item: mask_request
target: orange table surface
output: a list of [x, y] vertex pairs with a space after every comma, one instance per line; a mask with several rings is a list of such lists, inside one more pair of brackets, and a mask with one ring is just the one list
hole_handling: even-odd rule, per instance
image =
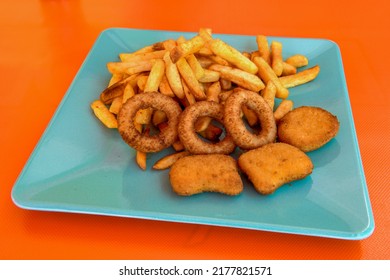
[[[390, 259], [390, 175], [389, 162], [390, 105], [388, 78], [390, 34], [389, 2], [384, 0], [367, 3], [335, 0], [303, 1], [213, 1], [209, 0], [187, 1], [171, 1], [35, 0], [6, 0], [0, 2], [0, 83], [4, 89], [0, 95], [1, 148], [0, 191], [0, 259]], [[119, 27], [196, 32], [201, 27], [211, 27], [214, 33], [223, 33], [331, 39], [340, 46], [360, 150], [375, 220], [375, 232], [365, 240], [353, 241], [221, 227], [114, 217], [21, 210], [11, 201], [11, 190], [18, 176], [98, 35], [105, 29], [111, 27]]]

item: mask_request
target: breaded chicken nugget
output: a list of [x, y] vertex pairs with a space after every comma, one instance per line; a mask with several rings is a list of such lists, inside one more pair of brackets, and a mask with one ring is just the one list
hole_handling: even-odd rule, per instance
[[243, 188], [243, 184], [240, 176], [238, 172], [238, 168], [236, 160], [229, 156], [218, 154], [209, 154], [207, 155], [193, 155], [181, 158], [175, 162], [171, 168], [169, 175], [171, 184], [173, 191], [179, 195], [188, 196], [204, 192], [217, 192], [229, 195], [236, 195], [242, 192]]
[[311, 160], [304, 152], [293, 146], [283, 143], [270, 143], [259, 148], [246, 152], [239, 157], [238, 162], [239, 166], [253, 184], [257, 192], [264, 195], [273, 193], [278, 188], [285, 184], [305, 177], [312, 173], [313, 167]]
[[319, 107], [303, 106], [292, 110], [281, 119], [278, 124], [278, 140], [281, 142], [287, 143], [296, 147], [305, 152], [312, 151], [321, 147], [335, 137], [339, 129], [339, 122], [336, 116], [333, 115], [329, 112]]

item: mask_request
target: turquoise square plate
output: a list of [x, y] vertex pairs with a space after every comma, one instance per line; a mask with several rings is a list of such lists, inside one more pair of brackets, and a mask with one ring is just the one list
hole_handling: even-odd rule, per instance
[[[234, 197], [213, 193], [206, 193], [188, 197], [176, 196], [171, 189], [167, 171], [151, 170], [152, 164], [170, 150], [148, 156], [148, 170], [142, 171], [135, 165], [135, 152], [125, 144], [116, 130], [105, 128], [94, 116], [89, 106], [106, 86], [110, 78], [105, 64], [110, 61], [117, 61], [119, 53], [133, 51], [150, 44], [170, 38], [178, 38], [181, 34], [188, 38], [196, 34], [192, 33], [112, 28], [101, 33], [80, 69], [44, 133], [14, 185], [12, 192], [12, 198], [15, 204], [26, 209], [105, 215], [241, 228], [353, 240], [366, 238], [373, 232], [374, 222], [359, 151], [339, 48], [333, 41], [316, 39], [268, 37], [270, 41], [277, 40], [283, 43], [283, 57], [298, 53], [306, 55], [309, 59], [309, 66], [320, 65], [321, 71], [317, 79], [305, 85], [291, 89], [289, 98], [293, 100], [296, 107], [304, 105], [320, 106], [336, 115], [341, 124], [338, 136], [319, 150], [308, 153], [315, 167], [311, 176], [284, 186], [271, 195], [262, 196], [255, 192], [250, 183], [243, 177], [245, 188], [241, 195]], [[258, 47], [254, 36], [214, 34], [239, 50], [254, 50]]]

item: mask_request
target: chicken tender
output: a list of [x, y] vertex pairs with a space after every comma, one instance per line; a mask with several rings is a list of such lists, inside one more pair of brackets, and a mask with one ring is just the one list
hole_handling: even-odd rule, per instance
[[333, 138], [335, 137], [339, 129], [339, 122], [336, 116], [333, 115], [329, 112], [319, 107], [303, 106], [292, 110], [281, 119], [278, 124], [278, 138], [280, 142], [284, 142], [299, 148], [300, 149], [305, 152], [313, 151], [321, 147], [327, 143]]
[[312, 161], [306, 154], [296, 147], [283, 143], [270, 143], [259, 148], [246, 152], [239, 157], [238, 162], [239, 166], [253, 184], [257, 192], [264, 195], [271, 194], [278, 188], [287, 183], [304, 178], [312, 173], [313, 167]]
[[236, 160], [229, 156], [218, 154], [209, 154], [207, 155], [192, 155], [181, 158], [175, 162], [171, 168], [169, 175], [171, 184], [173, 191], [179, 195], [188, 196], [204, 192], [216, 192], [228, 195], [237, 195], [243, 191], [243, 184], [240, 176], [238, 172], [238, 168]]

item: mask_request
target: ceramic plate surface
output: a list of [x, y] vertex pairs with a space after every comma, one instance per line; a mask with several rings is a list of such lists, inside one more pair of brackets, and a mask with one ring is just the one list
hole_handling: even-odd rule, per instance
[[[17, 180], [12, 191], [12, 199], [19, 207], [37, 210], [95, 214], [242, 228], [345, 239], [364, 239], [373, 232], [374, 222], [358, 146], [339, 48], [334, 42], [318, 39], [268, 37], [269, 41], [276, 40], [282, 42], [284, 58], [297, 53], [306, 55], [309, 59], [309, 67], [319, 64], [322, 69], [317, 79], [307, 84], [290, 89], [290, 99], [294, 101], [295, 107], [306, 105], [322, 107], [337, 116], [340, 122], [340, 130], [336, 138], [318, 150], [308, 153], [315, 166], [313, 173], [305, 179], [283, 186], [272, 195], [262, 196], [255, 192], [248, 180], [243, 176], [245, 187], [242, 195], [230, 197], [215, 193], [205, 193], [189, 197], [179, 197], [172, 192], [167, 171], [155, 171], [150, 168], [155, 161], [173, 150], [169, 150], [148, 156], [148, 170], [142, 171], [135, 165], [135, 152], [125, 144], [116, 130], [105, 128], [94, 116], [89, 106], [106, 86], [110, 78], [105, 64], [110, 61], [118, 61], [118, 53], [134, 51], [144, 46], [170, 38], [178, 38], [181, 34], [190, 39], [195, 33], [172, 32], [113, 28], [102, 32], [84, 62], [52, 119]], [[215, 38], [220, 38], [240, 50], [257, 50], [255, 36], [214, 34]]]

